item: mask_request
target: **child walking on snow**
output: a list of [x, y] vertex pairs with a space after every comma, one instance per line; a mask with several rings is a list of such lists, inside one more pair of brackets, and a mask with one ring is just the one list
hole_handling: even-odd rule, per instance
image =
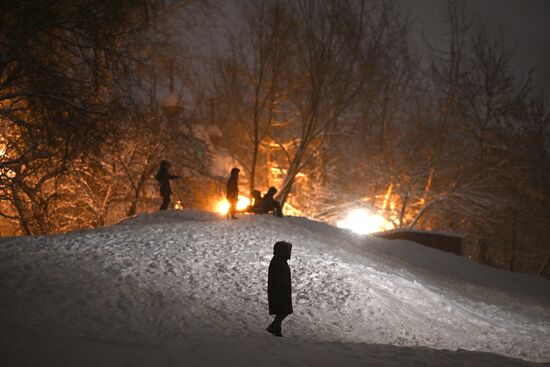
[[275, 336], [282, 337], [282, 321], [289, 315], [293, 313], [292, 302], [291, 275], [290, 269], [287, 262], [291, 257], [292, 244], [284, 241], [278, 241], [274, 246], [274, 255], [270, 263], [268, 273], [268, 292], [269, 314], [275, 316], [275, 320], [265, 329]]

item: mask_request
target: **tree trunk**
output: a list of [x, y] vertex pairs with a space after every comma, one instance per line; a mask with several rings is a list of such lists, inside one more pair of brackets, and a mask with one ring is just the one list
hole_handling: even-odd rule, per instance
[[405, 213], [406, 213], [406, 209], [408, 205], [408, 195], [406, 195], [403, 199], [403, 201], [400, 213], [399, 220], [399, 227], [402, 227], [404, 223], [403, 224]]
[[114, 185], [115, 185], [116, 179], [113, 179], [107, 190], [107, 192], [102, 202], [100, 213], [97, 220], [99, 226], [103, 226], [105, 223], [105, 217], [107, 212], [108, 204], [110, 201]]
[[140, 194], [151, 169], [149, 165], [150, 160], [148, 160], [143, 171], [141, 173], [136, 184], [133, 197], [130, 206], [128, 213], [128, 216], [132, 216], [136, 214], [137, 210], [137, 204], [139, 200]]
[[18, 218], [17, 218], [23, 231], [24, 235], [31, 235], [33, 234], [28, 223], [28, 221], [26, 218], [24, 209], [18, 194], [15, 187], [15, 184], [12, 184], [11, 190], [12, 192], [14, 205], [17, 210], [18, 214]]
[[280, 190], [279, 199], [282, 207], [283, 207], [292, 189], [293, 184], [296, 176], [299, 172], [302, 160], [305, 153], [305, 149], [303, 145], [300, 145], [293, 159], [288, 171], [281, 189]]
[[256, 183], [255, 182], [256, 168], [258, 156], [258, 150], [259, 144], [255, 141], [253, 152], [250, 174], [250, 176], [249, 197], [251, 197], [252, 193], [252, 191], [256, 189], [255, 188]]

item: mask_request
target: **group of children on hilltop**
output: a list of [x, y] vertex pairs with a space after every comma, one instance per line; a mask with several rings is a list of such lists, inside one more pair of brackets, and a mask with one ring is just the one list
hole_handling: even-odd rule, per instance
[[[251, 195], [254, 202], [241, 212], [257, 214], [266, 214], [272, 212], [278, 217], [282, 217], [282, 210], [280, 202], [275, 200], [274, 196], [277, 192], [276, 187], [270, 187], [265, 195], [262, 197], [260, 190], [253, 190]], [[181, 178], [180, 176], [168, 174], [169, 162], [162, 160], [160, 167], [155, 179], [159, 182], [160, 194], [163, 200], [160, 210], [166, 210], [170, 202], [170, 197], [172, 193], [170, 186], [170, 180]], [[238, 197], [238, 176], [241, 170], [237, 168], [233, 168], [226, 185], [226, 197], [230, 205], [228, 217], [236, 220], [237, 207]]]
[[[272, 212], [278, 217], [282, 217], [282, 209], [279, 201], [275, 200], [274, 196], [277, 192], [276, 187], [270, 187], [265, 195], [262, 197], [260, 190], [253, 190], [251, 194], [253, 200], [253, 203], [246, 208], [243, 212], [258, 214], [266, 214]], [[230, 204], [230, 207], [228, 217], [236, 219], [238, 196], [238, 177], [240, 170], [237, 168], [232, 168], [226, 187], [226, 197]]]
[[[292, 300], [291, 273], [287, 261], [291, 259], [292, 244], [285, 241], [277, 241], [274, 246], [273, 257], [269, 263], [267, 289], [268, 297], [269, 315], [275, 315], [274, 320], [269, 324], [265, 330], [275, 336], [282, 337], [282, 321], [289, 315], [293, 313]], [[251, 193], [254, 200], [253, 204], [247, 207], [243, 212], [250, 212], [256, 214], [265, 214], [273, 211], [277, 216], [282, 217], [281, 204], [273, 198], [277, 191], [275, 187], [270, 187], [265, 195], [262, 198], [261, 191], [255, 190]], [[162, 160], [160, 168], [155, 178], [159, 182], [160, 194], [163, 200], [160, 210], [166, 210], [170, 202], [171, 189], [169, 180], [181, 178], [180, 176], [168, 174], [169, 162]], [[236, 219], [238, 195], [238, 177], [240, 170], [237, 168], [232, 168], [226, 187], [226, 197], [230, 204], [230, 209], [227, 217]]]

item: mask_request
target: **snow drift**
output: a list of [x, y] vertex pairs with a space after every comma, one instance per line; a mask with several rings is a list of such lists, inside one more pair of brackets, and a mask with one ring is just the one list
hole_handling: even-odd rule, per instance
[[[127, 219], [117, 226], [48, 237], [27, 237], [3, 239], [0, 243], [0, 358], [16, 365], [34, 365], [37, 360], [47, 365], [264, 365], [363, 365], [368, 361], [384, 367], [418, 363], [422, 365], [528, 365], [532, 362], [550, 362], [550, 283], [534, 276], [510, 273], [478, 265], [460, 257], [406, 242], [356, 236], [331, 226], [302, 218], [265, 216], [241, 216], [239, 220], [224, 220], [213, 214], [194, 211], [169, 211]], [[266, 291], [267, 271], [273, 245], [278, 239], [293, 242], [293, 257], [289, 263], [292, 271], [294, 312], [283, 324], [284, 339], [272, 337], [263, 330], [269, 322]]]

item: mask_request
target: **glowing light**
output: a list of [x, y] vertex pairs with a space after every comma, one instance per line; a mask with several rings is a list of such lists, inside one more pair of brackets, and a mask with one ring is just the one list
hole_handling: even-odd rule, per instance
[[7, 149], [7, 145], [2, 141], [0, 139], [0, 158], [2, 158], [5, 154]]
[[181, 201], [177, 201], [174, 207], [175, 209], [179, 210], [183, 209], [183, 203], [182, 205]]
[[[15, 178], [16, 174], [16, 172], [8, 168], [3, 168], [0, 172], [0, 174], [4, 175], [11, 179]], [[6, 154], [7, 150], [7, 145], [4, 140], [0, 137], [0, 158], [4, 158]]]
[[286, 216], [303, 216], [303, 214], [301, 211], [294, 207], [288, 202], [286, 202], [283, 208], [283, 215]]
[[342, 228], [349, 229], [358, 234], [366, 234], [378, 232], [391, 229], [393, 228], [393, 224], [381, 215], [374, 213], [367, 209], [355, 209], [348, 212], [346, 218], [337, 222], [337, 227]]
[[[229, 202], [225, 199], [223, 199], [217, 203], [215, 210], [218, 213], [222, 215], [226, 215], [229, 211], [230, 206]], [[250, 204], [250, 200], [246, 197], [239, 195], [238, 201], [237, 204], [237, 211], [241, 211], [247, 208]]]
[[388, 202], [390, 198], [392, 193], [393, 185], [391, 182], [386, 193], [384, 197], [384, 200], [382, 205], [382, 209], [386, 209], [388, 204]]

